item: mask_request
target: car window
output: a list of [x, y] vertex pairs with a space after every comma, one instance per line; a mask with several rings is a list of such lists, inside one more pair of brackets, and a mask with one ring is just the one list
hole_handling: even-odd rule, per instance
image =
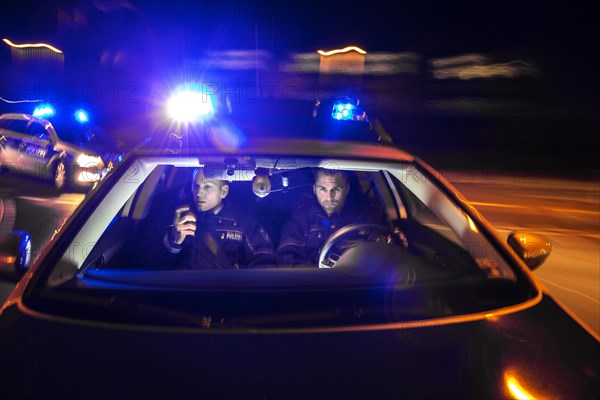
[[6, 129], [22, 133], [26, 132], [27, 121], [23, 120], [1, 119], [0, 120], [0, 128]]
[[[398, 228], [414, 240], [408, 242], [423, 254], [430, 252], [436, 263], [443, 258], [453, 261], [458, 272], [481, 273], [481, 264], [495, 264], [494, 274], [509, 279], [515, 278], [500, 256], [493, 251], [467, 215], [429, 181], [408, 179], [403, 182], [402, 167], [367, 171], [344, 170], [348, 175], [351, 189], [346, 201], [346, 208], [351, 207], [354, 213], [377, 216], [367, 221], [372, 224], [380, 224], [388, 229]], [[194, 210], [191, 183], [194, 167], [162, 165], [155, 167], [143, 181], [135, 180], [139, 185], [106, 220], [113, 222], [103, 228], [100, 236], [92, 241], [95, 245], [84, 258], [78, 258], [79, 267], [92, 268], [168, 270], [175, 269], [175, 257], [165, 252], [162, 243], [167, 227], [172, 224], [175, 209], [184, 205]], [[303, 207], [316, 214], [319, 209], [313, 189], [314, 167], [280, 169], [269, 175], [271, 190], [267, 196], [258, 197], [253, 190], [254, 171], [236, 171], [228, 185], [230, 190], [225, 201], [239, 205], [245, 213], [256, 218], [272, 242], [276, 251], [282, 244], [281, 234], [297, 209]], [[391, 173], [392, 179], [387, 182], [381, 175]], [[273, 265], [271, 267], [286, 267], [290, 265]], [[306, 235], [313, 234], [309, 226]]]
[[48, 133], [43, 124], [33, 121], [28, 125], [26, 133], [39, 139], [46, 140], [50, 139]]
[[[441, 183], [412, 163], [360, 162], [355, 160], [268, 156], [249, 154], [235, 156], [211, 154], [193, 157], [163, 156], [135, 158], [105, 178], [99, 194], [78, 215], [77, 231], [70, 229], [70, 236], [62, 238], [62, 253], [48, 268], [44, 294], [59, 292], [66, 299], [69, 293], [90, 296], [129, 296], [132, 288], [181, 294], [246, 291], [261, 293], [331, 290], [370, 291], [369, 299], [387, 296], [402, 309], [397, 318], [432, 318], [493, 309], [527, 300], [535, 293], [521, 272], [515, 269], [488, 239], [484, 227], [478, 226], [461, 206], [440, 187]], [[191, 191], [199, 167], [228, 183], [227, 201], [236, 203], [244, 213], [233, 218], [222, 209], [210, 217], [199, 210], [201, 197]], [[324, 165], [331, 173], [332, 165], [347, 178], [350, 190], [343, 209], [325, 217], [315, 191], [315, 181]], [[176, 210], [184, 206], [194, 215], [195, 229], [177, 248], [169, 235], [176, 223]], [[269, 252], [260, 245], [270, 241], [276, 256], [261, 264], [237, 252], [242, 244], [256, 253]], [[212, 249], [201, 232], [210, 225], [211, 218], [217, 228]], [[215, 260], [223, 254], [240, 255], [240, 263], [221, 264]], [[335, 203], [338, 181], [333, 178], [328, 200]], [[251, 232], [247, 230], [249, 214], [259, 223]], [[268, 180], [268, 190], [256, 183], [259, 177]], [[194, 314], [189, 303], [173, 302]], [[349, 220], [341, 220], [345, 207], [351, 211]], [[154, 306], [162, 307], [160, 297], [151, 296]], [[376, 318], [387, 318], [383, 309], [378, 309]], [[299, 254], [307, 259], [296, 263], [294, 257]], [[296, 250], [286, 254], [286, 247]], [[303, 219], [295, 226], [299, 214]]]
[[403, 197], [406, 198], [405, 204], [410, 205], [409, 212], [412, 219], [417, 222], [432, 229], [449, 240], [457, 244], [460, 244], [460, 240], [453, 231], [446, 226], [432, 211], [427, 205], [412, 192], [407, 189], [405, 185], [401, 185], [397, 178], [394, 177], [393, 180], [395, 185], [402, 194]]

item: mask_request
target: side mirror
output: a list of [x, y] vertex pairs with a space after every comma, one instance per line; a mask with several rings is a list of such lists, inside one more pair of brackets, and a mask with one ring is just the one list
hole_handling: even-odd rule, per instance
[[509, 234], [507, 242], [510, 246], [528, 266], [532, 270], [534, 270], [542, 264], [551, 253], [552, 245], [550, 241], [542, 235], [517, 231]]
[[28, 268], [31, 256], [31, 239], [29, 233], [22, 231], [14, 231], [11, 233], [0, 233], [0, 279], [16, 282], [20, 280], [24, 273]]

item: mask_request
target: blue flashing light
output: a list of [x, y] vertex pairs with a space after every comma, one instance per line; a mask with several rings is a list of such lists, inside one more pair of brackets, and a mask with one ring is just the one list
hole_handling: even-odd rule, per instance
[[45, 104], [39, 106], [34, 109], [33, 114], [34, 117], [43, 118], [47, 118], [52, 116], [56, 113], [55, 112], [54, 108], [50, 105], [49, 104]]
[[190, 123], [205, 119], [211, 117], [214, 113], [213, 100], [211, 97], [205, 90], [192, 88], [188, 89], [182, 89], [175, 92], [168, 102], [167, 106], [169, 114], [175, 121]]
[[332, 118], [339, 120], [365, 121], [368, 121], [368, 118], [366, 114], [361, 108], [354, 104], [346, 101], [336, 101], [333, 107], [332, 114]]
[[89, 117], [88, 113], [84, 110], [82, 109], [78, 109], [80, 110], [75, 111], [74, 115], [77, 122], [84, 124], [85, 123], [89, 122]]

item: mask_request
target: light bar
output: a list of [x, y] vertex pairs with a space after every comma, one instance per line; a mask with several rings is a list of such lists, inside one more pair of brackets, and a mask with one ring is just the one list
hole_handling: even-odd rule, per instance
[[365, 121], [369, 121], [368, 120], [367, 114], [359, 107], [353, 103], [348, 101], [335, 101], [332, 111], [332, 118], [339, 120]]
[[50, 105], [49, 104], [45, 104], [39, 106], [34, 109], [33, 114], [34, 117], [43, 118], [47, 118], [52, 116], [56, 113], [55, 112], [54, 108]]

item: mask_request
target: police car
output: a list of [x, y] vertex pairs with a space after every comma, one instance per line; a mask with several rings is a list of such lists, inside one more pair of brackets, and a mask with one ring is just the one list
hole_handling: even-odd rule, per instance
[[86, 125], [90, 121], [86, 110], [77, 110], [69, 124], [58, 123], [61, 129], [56, 129], [55, 121], [51, 121], [54, 110], [50, 105], [37, 107], [33, 114], [7, 113], [0, 115], [0, 169], [29, 175], [52, 181], [56, 189], [61, 190], [72, 188], [89, 189], [105, 175], [122, 156], [120, 151], [112, 141], [100, 138]]
[[[234, 112], [220, 116], [210, 99], [202, 101], [188, 92], [182, 104], [195, 105], [190, 114], [177, 114], [184, 122], [170, 121], [151, 138], [132, 151], [90, 193], [33, 264], [28, 266], [28, 236], [24, 231], [0, 235], [0, 271], [4, 280], [20, 282], [0, 310], [0, 393], [7, 398], [285, 398], [579, 398], [595, 398], [600, 392], [600, 348], [597, 336], [579, 322], [540, 285], [531, 271], [541, 265], [552, 250], [546, 238], [531, 232], [514, 232], [504, 239], [456, 189], [424, 161], [372, 136], [363, 141], [340, 138], [340, 121], [352, 121], [366, 132], [372, 132], [366, 120], [368, 113], [334, 101], [327, 111], [331, 118], [330, 128], [308, 137], [314, 117], [283, 121], [262, 122], [250, 112], [237, 119]], [[316, 200], [312, 173], [317, 167], [346, 172], [350, 179], [350, 200], [360, 208], [376, 206], [384, 218], [377, 224], [358, 223], [333, 228], [319, 249], [318, 263], [294, 265], [274, 262], [259, 268], [205, 268], [174, 269], [174, 256], [164, 250], [163, 235], [173, 220], [169, 206], [188, 202], [193, 171], [200, 166], [228, 184], [231, 190], [225, 201], [236, 201], [257, 217], [275, 248], [280, 247], [282, 228], [296, 209]], [[224, 239], [244, 239], [228, 232]]]

